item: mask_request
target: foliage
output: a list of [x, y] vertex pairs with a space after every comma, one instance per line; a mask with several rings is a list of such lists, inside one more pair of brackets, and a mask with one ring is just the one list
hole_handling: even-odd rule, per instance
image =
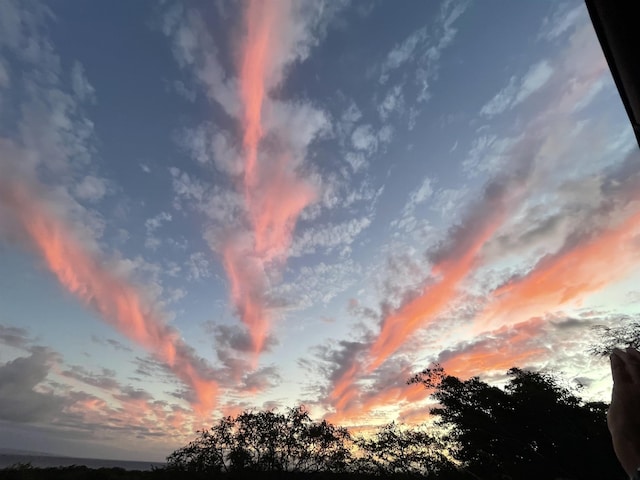
[[411, 379], [411, 383], [421, 383], [433, 391], [432, 395], [440, 404], [430, 412], [438, 418], [438, 424], [447, 429], [449, 442], [453, 445], [452, 454], [468, 472], [482, 479], [512, 478], [516, 479], [574, 478], [579, 479], [624, 478], [624, 474], [617, 462], [606, 425], [606, 405], [602, 403], [585, 403], [550, 375], [512, 368], [508, 373], [509, 380], [504, 390], [490, 385], [475, 377], [465, 381], [446, 374], [440, 366], [419, 373]]
[[390, 422], [372, 434], [354, 437], [345, 429], [324, 421], [313, 421], [304, 407], [288, 409], [284, 414], [271, 411], [246, 411], [236, 416], [221, 419], [210, 429], [200, 432], [197, 439], [169, 455], [167, 468], [146, 472], [128, 472], [120, 469], [92, 470], [82, 466], [59, 469], [19, 468], [0, 470], [0, 478], [17, 479], [76, 479], [93, 478], [136, 479], [225, 478], [334, 479], [407, 478], [422, 477], [447, 480], [480, 479], [484, 480], [611, 479], [626, 478], [614, 455], [606, 425], [606, 403], [586, 403], [551, 375], [512, 368], [508, 373], [506, 385], [502, 388], [487, 384], [476, 377], [465, 380], [449, 375], [438, 365], [414, 376], [409, 382], [425, 385], [439, 404], [430, 411], [436, 419], [435, 427], [410, 427]]
[[439, 438], [422, 427], [407, 427], [392, 422], [378, 429], [373, 436], [355, 438], [359, 455], [353, 466], [356, 471], [385, 477], [394, 476], [412, 477], [425, 476], [455, 470], [454, 466], [443, 453], [445, 449]]
[[267, 472], [271, 471], [304, 472], [345, 472], [350, 462], [351, 450], [351, 436], [345, 428], [337, 427], [325, 421], [317, 422], [311, 420], [306, 410], [302, 407], [289, 409], [286, 414], [280, 414], [270, 411], [252, 412], [247, 410], [236, 417], [225, 417], [209, 430], [201, 432], [199, 438], [168, 456], [168, 463], [171, 468], [199, 473], [213, 473], [249, 470]]

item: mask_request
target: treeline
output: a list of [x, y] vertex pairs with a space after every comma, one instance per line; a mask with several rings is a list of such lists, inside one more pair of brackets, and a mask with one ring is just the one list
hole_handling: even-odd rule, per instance
[[16, 479], [33, 478], [82, 479], [86, 478], [153, 479], [257, 478], [314, 479], [425, 478], [447, 480], [546, 480], [627, 479], [615, 456], [606, 424], [606, 403], [584, 402], [575, 392], [550, 375], [512, 368], [508, 373], [508, 381], [502, 389], [475, 378], [464, 380], [446, 374], [439, 366], [419, 373], [409, 382], [424, 384], [439, 405], [431, 410], [436, 425], [412, 427], [391, 423], [367, 435], [353, 435], [345, 428], [312, 419], [303, 407], [292, 408], [283, 413], [271, 411], [248, 411], [221, 419], [208, 430], [199, 432], [197, 438], [168, 457], [167, 467], [148, 472], [127, 472], [114, 469], [91, 470], [81, 467], [62, 469], [19, 469], [0, 471], [0, 478]]
[[256, 478], [268, 473], [343, 474], [390, 478], [426, 477], [436, 479], [536, 479], [622, 479], [626, 477], [614, 454], [606, 423], [607, 404], [600, 402], [585, 402], [553, 376], [513, 368], [508, 373], [508, 381], [504, 388], [493, 387], [476, 377], [464, 381], [447, 374], [438, 366], [419, 373], [409, 381], [423, 384], [440, 404], [431, 410], [437, 425], [412, 427], [391, 423], [368, 435], [352, 435], [348, 430], [325, 421], [313, 421], [303, 407], [293, 408], [284, 413], [269, 411], [245, 411], [237, 416], [224, 418], [189, 444], [167, 457], [169, 470], [201, 476], [244, 474]]

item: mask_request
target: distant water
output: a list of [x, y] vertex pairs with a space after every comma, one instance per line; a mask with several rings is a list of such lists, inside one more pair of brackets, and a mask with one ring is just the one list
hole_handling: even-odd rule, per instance
[[42, 468], [55, 467], [60, 467], [76, 465], [86, 466], [90, 468], [122, 468], [128, 470], [151, 470], [152, 467], [163, 467], [165, 463], [153, 462], [131, 461], [96, 459], [84, 458], [62, 457], [38, 455], [0, 454], [0, 469], [8, 467], [19, 463], [24, 464], [30, 463], [34, 467]]

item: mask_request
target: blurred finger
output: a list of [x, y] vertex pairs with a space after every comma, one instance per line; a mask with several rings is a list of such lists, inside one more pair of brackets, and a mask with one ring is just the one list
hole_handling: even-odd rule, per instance
[[632, 383], [632, 378], [630, 374], [627, 369], [627, 365], [623, 358], [626, 354], [620, 350], [614, 349], [610, 357], [611, 368], [614, 386], [617, 384]]
[[626, 364], [626, 368], [630, 375], [634, 383], [640, 384], [640, 352], [633, 348], [630, 347], [626, 349], [626, 356], [622, 359], [624, 359]]
[[630, 347], [629, 347], [625, 350], [629, 357], [636, 361], [640, 362], [640, 352], [634, 348]]

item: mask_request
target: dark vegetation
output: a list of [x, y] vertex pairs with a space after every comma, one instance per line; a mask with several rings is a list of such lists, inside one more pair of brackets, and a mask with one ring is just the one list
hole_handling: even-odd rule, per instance
[[15, 479], [143, 479], [276, 478], [307, 479], [424, 478], [448, 480], [467, 479], [499, 480], [590, 479], [622, 479], [626, 477], [615, 457], [606, 424], [606, 404], [585, 402], [553, 376], [513, 368], [508, 373], [508, 381], [503, 389], [489, 385], [476, 377], [464, 381], [448, 375], [438, 365], [414, 376], [409, 382], [423, 384], [440, 404], [431, 410], [436, 424], [412, 427], [391, 423], [371, 434], [354, 436], [348, 430], [325, 421], [313, 421], [303, 407], [289, 409], [285, 414], [269, 411], [246, 411], [235, 417], [224, 417], [208, 430], [200, 432], [192, 442], [170, 454], [166, 468], [145, 472], [128, 472], [117, 469], [92, 470], [82, 467], [51, 469], [16, 468], [0, 472], [0, 478]]

